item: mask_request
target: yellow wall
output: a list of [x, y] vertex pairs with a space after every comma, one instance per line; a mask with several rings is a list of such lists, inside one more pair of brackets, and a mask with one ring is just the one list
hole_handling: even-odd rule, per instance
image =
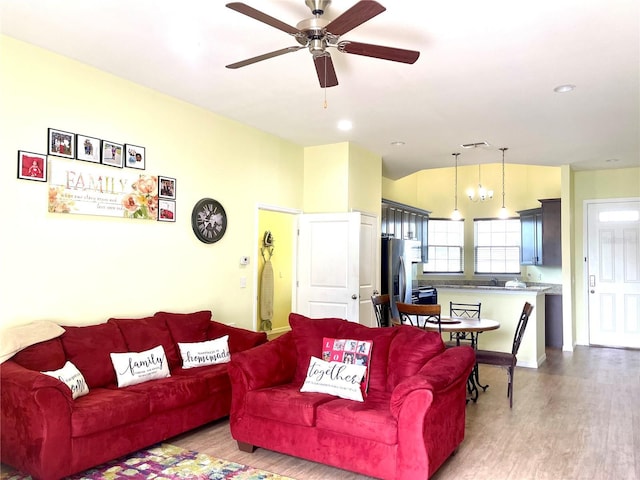
[[[85, 324], [103, 322], [111, 316], [142, 316], [159, 310], [184, 311], [212, 309], [217, 320], [253, 329], [253, 302], [257, 295], [251, 281], [242, 289], [239, 282], [248, 272], [238, 263], [241, 256], [256, 252], [255, 210], [258, 202], [302, 210], [304, 148], [77, 62], [4, 36], [0, 36], [0, 157], [0, 187], [4, 200], [0, 256], [3, 286], [0, 290], [0, 325], [48, 318], [64, 324]], [[146, 172], [177, 178], [176, 223], [148, 222], [101, 217], [47, 213], [47, 184], [16, 179], [18, 150], [46, 153], [48, 127], [146, 147]], [[216, 244], [204, 245], [192, 233], [190, 221], [192, 207], [202, 197], [212, 197], [223, 203], [229, 218], [226, 236]]]
[[[261, 253], [261, 248], [265, 230], [271, 231], [275, 242], [271, 262], [274, 273], [274, 291], [272, 331], [277, 332], [288, 329], [288, 316], [291, 311], [292, 299], [292, 287], [294, 240], [294, 234], [296, 219], [294, 215], [268, 210], [260, 210], [258, 233], [256, 240], [257, 249], [256, 256], [258, 263], [258, 294], [260, 299], [261, 291], [261, 276], [265, 261]], [[258, 303], [258, 327], [260, 324], [261, 314], [260, 303]], [[265, 250], [264, 255], [268, 259], [268, 254]]]
[[305, 148], [304, 159], [304, 209], [306, 213], [344, 212], [348, 210], [348, 204], [349, 166], [348, 162], [349, 148], [348, 143], [332, 144]]

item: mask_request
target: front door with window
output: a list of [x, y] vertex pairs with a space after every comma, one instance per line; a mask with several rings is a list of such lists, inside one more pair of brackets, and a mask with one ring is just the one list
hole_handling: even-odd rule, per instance
[[589, 203], [587, 207], [588, 292], [589, 322], [589, 344], [619, 347], [640, 348], [640, 201]]

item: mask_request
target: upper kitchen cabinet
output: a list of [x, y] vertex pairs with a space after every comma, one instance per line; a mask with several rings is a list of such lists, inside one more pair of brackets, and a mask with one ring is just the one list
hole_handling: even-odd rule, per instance
[[557, 266], [561, 266], [561, 199], [542, 199], [540, 208], [519, 211], [521, 226], [521, 265]]
[[422, 245], [422, 252], [423, 262], [427, 262], [428, 240], [428, 221], [430, 212], [406, 205], [383, 199], [381, 209], [381, 236], [402, 239], [419, 240]]

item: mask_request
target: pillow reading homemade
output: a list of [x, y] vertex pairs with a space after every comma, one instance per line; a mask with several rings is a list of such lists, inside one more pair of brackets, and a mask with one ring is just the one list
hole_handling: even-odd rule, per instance
[[162, 346], [158, 346], [142, 352], [110, 353], [119, 388], [127, 386], [142, 383], [151, 380], [170, 377], [169, 369], [165, 352]]
[[191, 343], [178, 343], [179, 348], [183, 363], [183, 368], [187, 369], [197, 367], [225, 363], [230, 362], [230, 354], [228, 344], [229, 335], [225, 335], [220, 338], [208, 341]]
[[72, 362], [67, 361], [62, 368], [54, 371], [44, 371], [40, 373], [56, 378], [66, 384], [72, 392], [72, 398], [75, 399], [81, 396], [89, 394], [89, 388], [82, 374]]
[[366, 367], [362, 365], [347, 364], [339, 362], [327, 362], [312, 356], [310, 362], [305, 381], [299, 392], [309, 392], [324, 393], [347, 399], [363, 402], [363, 398], [361, 388], [361, 383], [366, 371]]

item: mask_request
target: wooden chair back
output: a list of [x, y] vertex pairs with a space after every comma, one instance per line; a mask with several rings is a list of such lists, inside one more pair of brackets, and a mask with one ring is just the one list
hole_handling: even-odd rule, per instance
[[399, 302], [395, 303], [400, 316], [400, 322], [403, 324], [407, 324], [422, 328], [429, 324], [437, 325], [440, 333], [441, 331], [441, 304], [410, 304]]
[[515, 331], [513, 343], [512, 348], [512, 355], [517, 355], [528, 321], [531, 314], [533, 310], [533, 306], [526, 301], [521, 314]]
[[376, 318], [378, 327], [387, 326], [389, 317], [390, 309], [390, 298], [388, 294], [383, 294], [379, 295], [372, 295], [371, 300]]

